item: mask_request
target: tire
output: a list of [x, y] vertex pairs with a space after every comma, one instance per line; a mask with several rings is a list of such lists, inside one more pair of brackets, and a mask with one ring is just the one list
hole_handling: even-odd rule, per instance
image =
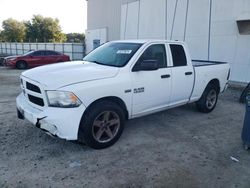
[[24, 61], [18, 61], [16, 64], [16, 68], [19, 69], [27, 69], [27, 67], [28, 67], [26, 62]]
[[101, 101], [91, 106], [82, 117], [78, 133], [78, 141], [86, 143], [90, 147], [96, 149], [101, 149], [106, 148], [114, 144], [120, 137], [123, 131], [125, 120], [125, 115], [123, 109], [114, 102], [106, 101]]
[[216, 86], [213, 84], [209, 84], [204, 91], [200, 99], [196, 102], [196, 106], [199, 111], [205, 113], [209, 113], [214, 110], [214, 109], [216, 106], [218, 98], [219, 90], [218, 86]]

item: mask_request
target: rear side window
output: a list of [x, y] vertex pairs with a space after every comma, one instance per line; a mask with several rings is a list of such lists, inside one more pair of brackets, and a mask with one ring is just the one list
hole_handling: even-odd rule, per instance
[[53, 56], [60, 55], [58, 52], [54, 51], [45, 51], [45, 55], [48, 56]]
[[166, 56], [165, 45], [161, 44], [155, 44], [157, 45], [153, 45], [147, 48], [142, 55], [139, 60], [139, 62], [143, 61], [144, 60], [157, 60], [158, 62], [158, 68], [165, 68], [167, 67]]
[[171, 44], [170, 47], [172, 55], [173, 61], [173, 66], [176, 67], [181, 66], [185, 66], [187, 65], [187, 61], [186, 56], [184, 49], [182, 45]]
[[44, 51], [36, 51], [34, 52], [30, 55], [37, 56], [43, 56], [44, 55]]

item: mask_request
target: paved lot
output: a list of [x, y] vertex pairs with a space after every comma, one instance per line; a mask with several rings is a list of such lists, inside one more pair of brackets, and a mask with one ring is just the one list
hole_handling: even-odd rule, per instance
[[[244, 105], [238, 103], [239, 90], [228, 89], [220, 98], [217, 108], [211, 114], [202, 114], [197, 112], [194, 105], [189, 105], [129, 121], [121, 138], [114, 146], [104, 150], [94, 150], [80, 144], [50, 137], [26, 121], [18, 120], [16, 116], [15, 98], [20, 91], [18, 77], [22, 71], [13, 70], [0, 67], [0, 183], [0, 187], [193, 187], [245, 187], [250, 188], [250, 152], [243, 150], [240, 135], [244, 114]], [[230, 156], [237, 158], [239, 162], [231, 161]]]

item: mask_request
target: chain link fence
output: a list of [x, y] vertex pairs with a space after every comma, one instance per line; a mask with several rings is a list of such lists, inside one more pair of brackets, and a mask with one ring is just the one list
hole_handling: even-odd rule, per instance
[[28, 51], [35, 50], [52, 50], [60, 52], [69, 56], [71, 60], [82, 60], [85, 55], [85, 45], [82, 43], [14, 43], [4, 42], [0, 42], [0, 55], [5, 55], [3, 56], [10, 55], [21, 55]]

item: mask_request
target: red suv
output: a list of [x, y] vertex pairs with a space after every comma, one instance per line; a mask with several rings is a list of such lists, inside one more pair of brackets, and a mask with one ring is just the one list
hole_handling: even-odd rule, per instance
[[38, 66], [55, 63], [59, 62], [70, 61], [70, 57], [59, 52], [48, 50], [39, 50], [37, 51], [30, 51], [20, 56], [10, 56], [5, 58], [4, 61], [4, 65], [14, 68], [20, 69], [24, 69]]

